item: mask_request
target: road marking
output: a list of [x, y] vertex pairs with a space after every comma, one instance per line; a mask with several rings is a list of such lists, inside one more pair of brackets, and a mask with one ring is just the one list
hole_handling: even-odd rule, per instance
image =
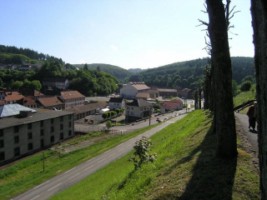
[[47, 180], [47, 181], [33, 188], [36, 189], [37, 189], [41, 187], [51, 181], [49, 180]]
[[31, 200], [35, 200], [39, 198], [40, 196], [41, 195], [36, 195], [36, 196], [30, 199]]
[[65, 172], [64, 174], [66, 174], [75, 169], [75, 167]]
[[50, 191], [61, 185], [61, 183], [59, 183], [55, 185], [47, 190], [48, 191]]

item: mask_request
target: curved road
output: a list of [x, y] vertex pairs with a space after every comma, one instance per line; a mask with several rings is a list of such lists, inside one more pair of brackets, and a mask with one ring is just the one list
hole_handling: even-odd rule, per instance
[[12, 199], [19, 200], [42, 200], [47, 199], [58, 192], [63, 190], [80, 181], [89, 175], [113, 161], [121, 157], [126, 154], [133, 149], [133, 147], [136, 141], [140, 140], [142, 136], [150, 137], [156, 133], [170, 124], [175, 122], [180, 119], [186, 115], [181, 115], [185, 111], [180, 111], [180, 115], [174, 115], [176, 116], [164, 122], [158, 126], [140, 135], [125, 142], [120, 144], [112, 149], [109, 150], [100, 155], [93, 158], [65, 172], [43, 183], [20, 195]]

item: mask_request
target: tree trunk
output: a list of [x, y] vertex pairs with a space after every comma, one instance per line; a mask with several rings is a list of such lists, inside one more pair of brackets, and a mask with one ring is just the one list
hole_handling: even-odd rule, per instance
[[217, 138], [217, 156], [223, 158], [233, 158], [237, 156], [236, 132], [235, 125], [235, 121], [233, 109], [232, 83], [232, 71], [228, 40], [228, 25], [222, 0], [206, 0], [208, 13], [209, 17], [209, 24], [208, 28], [211, 45], [211, 57], [214, 71], [213, 76], [215, 91], [215, 123]]
[[267, 200], [267, 4], [266, 0], [251, 0], [252, 22], [254, 33], [255, 59], [256, 77], [257, 99], [257, 107], [258, 135], [259, 152], [260, 172], [261, 194], [263, 200]]
[[201, 105], [202, 101], [201, 103], [202, 97], [201, 99], [202, 95], [202, 90], [200, 87], [198, 90], [198, 109], [201, 109], [202, 107], [202, 103]]

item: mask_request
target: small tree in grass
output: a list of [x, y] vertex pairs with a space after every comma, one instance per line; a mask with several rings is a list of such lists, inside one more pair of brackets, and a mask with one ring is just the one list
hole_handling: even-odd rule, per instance
[[106, 126], [108, 130], [112, 127], [112, 123], [109, 119], [106, 123]]
[[141, 168], [142, 164], [146, 162], [152, 162], [156, 160], [156, 154], [150, 154], [149, 151], [152, 144], [150, 140], [147, 137], [143, 136], [141, 140], [137, 141], [136, 142], [134, 147], [135, 153], [134, 151], [134, 155], [130, 160], [131, 162], [132, 160], [135, 166], [135, 170], [137, 170], [139, 168]]

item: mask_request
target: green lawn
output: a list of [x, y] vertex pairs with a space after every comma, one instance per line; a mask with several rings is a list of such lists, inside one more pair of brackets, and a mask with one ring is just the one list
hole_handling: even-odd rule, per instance
[[89, 176], [79, 183], [53, 197], [52, 199], [86, 199], [90, 200], [113, 199], [119, 200], [130, 199], [134, 200], [139, 199], [169, 200], [174, 199], [184, 199], [196, 200], [200, 199], [219, 200], [245, 200], [260, 199], [259, 190], [259, 177], [258, 172], [252, 164], [252, 157], [242, 146], [241, 140], [238, 140], [238, 158], [230, 161], [218, 159], [215, 155], [216, 143], [216, 135], [212, 134], [208, 132], [211, 120], [207, 112], [199, 111], [194, 111], [180, 121], [167, 127], [152, 137], [152, 152], [157, 153], [157, 160], [153, 163], [146, 164], [140, 169], [135, 172], [133, 164], [128, 161], [132, 153], [114, 162], [93, 174]]
[[[119, 144], [156, 126], [157, 124], [124, 135], [119, 135], [103, 140], [98, 141], [97, 143], [83, 149], [77, 150], [73, 152], [61, 155], [59, 155], [56, 151], [50, 150], [46, 150], [42, 152], [37, 153], [33, 155], [17, 161], [9, 166], [5, 167], [0, 170], [0, 200], [9, 199], [47, 180], [52, 177], [69, 169], [95, 156], [100, 154], [109, 149]], [[86, 135], [79, 137], [74, 138], [71, 140], [66, 141], [66, 144], [76, 144], [80, 142], [91, 138], [100, 134], [95, 132], [93, 135]], [[43, 154], [45, 157], [45, 169], [43, 172]], [[63, 142], [63, 146], [65, 145]]]

